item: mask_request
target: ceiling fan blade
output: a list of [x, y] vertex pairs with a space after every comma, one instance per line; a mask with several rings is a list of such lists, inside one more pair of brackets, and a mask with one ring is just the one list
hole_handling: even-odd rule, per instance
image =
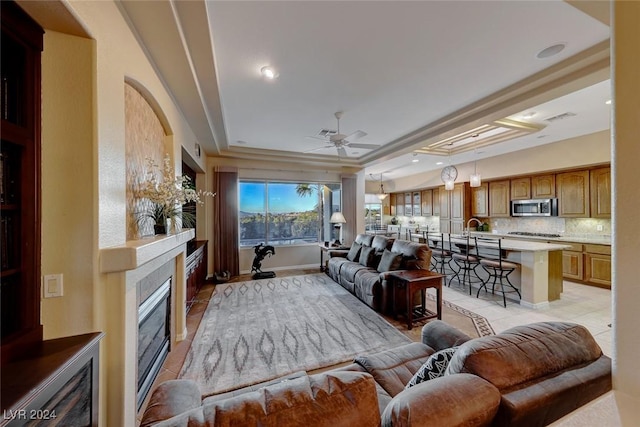
[[314, 152], [325, 149], [334, 147], [334, 145], [325, 145], [327, 146], [320, 147], [305, 151], [302, 153], [309, 153]]
[[373, 149], [381, 147], [379, 146], [381, 145], [373, 144], [351, 143], [349, 143], [348, 146], [352, 148], [369, 149]]
[[337, 147], [337, 149], [339, 157], [347, 157], [347, 153], [344, 147]]
[[363, 131], [359, 130], [358, 130], [343, 138], [349, 141], [354, 141], [363, 137], [367, 135], [367, 133]]
[[320, 137], [316, 136], [306, 136], [307, 139], [311, 139], [318, 140], [325, 142], [329, 142], [327, 138]]

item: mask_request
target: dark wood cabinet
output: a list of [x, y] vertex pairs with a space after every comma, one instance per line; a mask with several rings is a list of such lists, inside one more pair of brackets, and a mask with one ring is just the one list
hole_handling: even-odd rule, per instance
[[186, 280], [187, 284], [186, 295], [186, 306], [188, 311], [194, 302], [199, 291], [205, 282], [207, 274], [207, 241], [195, 241], [191, 244], [190, 242], [191, 248], [186, 260]]
[[0, 226], [1, 288], [1, 352], [2, 365], [16, 359], [42, 341], [42, 328], [40, 321], [40, 139], [41, 56], [43, 35], [43, 29], [34, 21], [14, 2], [3, 2], [1, 16], [1, 99], [0, 120], [1, 129], [0, 170], [0, 198], [1, 222]]
[[24, 354], [20, 361], [3, 365], [1, 381], [2, 405], [3, 416], [0, 425], [19, 426], [23, 425], [38, 426], [98, 426], [99, 378], [99, 344], [103, 333], [91, 333], [81, 335], [44, 341], [40, 342], [37, 347]]

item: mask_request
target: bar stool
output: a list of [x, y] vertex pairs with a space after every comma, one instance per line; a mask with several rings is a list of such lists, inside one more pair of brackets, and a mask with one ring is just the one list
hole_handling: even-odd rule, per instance
[[[472, 285], [480, 283], [485, 284], [484, 280], [477, 273], [476, 269], [480, 264], [480, 257], [478, 252], [477, 239], [478, 238], [467, 235], [465, 239], [461, 242], [453, 244], [459, 248], [460, 252], [452, 252], [452, 260], [458, 267], [458, 271], [454, 271], [454, 273], [450, 280], [449, 287], [454, 278], [463, 286], [469, 285], [469, 295], [472, 295]], [[462, 272], [462, 280], [460, 280], [460, 272]]]
[[[493, 277], [492, 286], [491, 294], [495, 294], [495, 286], [499, 279], [500, 288], [498, 292], [502, 293], [504, 307], [506, 308], [506, 293], [517, 293], [519, 299], [521, 299], [521, 295], [519, 291], [510, 281], [508, 276], [519, 266], [517, 264], [504, 260], [501, 244], [501, 239], [496, 239], [491, 241], [487, 241], [487, 243], [497, 243], [498, 253], [498, 258], [494, 259], [484, 258], [479, 261], [485, 271], [489, 274], [489, 278], [478, 290], [476, 297], [480, 297], [478, 296], [483, 287], [488, 293], [487, 284]], [[506, 286], [511, 289], [505, 290], [505, 285], [504, 280], [506, 280]]]
[[[445, 265], [449, 265], [451, 258], [451, 241], [448, 233], [447, 237], [449, 246], [445, 245], [444, 233], [427, 233], [426, 237], [426, 241], [432, 251], [431, 262], [431, 270], [438, 272], [446, 276], [445, 269]], [[437, 246], [439, 242], [440, 246]]]

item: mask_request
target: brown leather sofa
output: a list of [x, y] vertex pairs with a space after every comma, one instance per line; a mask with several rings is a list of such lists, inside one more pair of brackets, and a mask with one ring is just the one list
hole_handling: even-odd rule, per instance
[[[352, 364], [316, 375], [296, 374], [290, 377], [220, 395], [202, 397], [196, 384], [189, 380], [166, 381], [155, 390], [142, 419], [141, 426], [216, 426], [231, 425], [254, 426], [475, 426], [543, 426], [551, 423], [611, 389], [611, 360], [602, 351], [586, 328], [576, 324], [561, 322], [543, 322], [515, 327], [498, 335], [473, 339], [443, 322], [435, 320], [429, 323], [422, 329], [422, 342], [416, 342], [375, 354], [357, 357]], [[426, 381], [405, 390], [405, 385], [428, 358], [436, 351], [458, 345], [445, 376]]]
[[372, 308], [377, 311], [388, 313], [392, 312], [391, 301], [391, 288], [388, 282], [388, 271], [381, 271], [378, 266], [385, 248], [392, 253], [401, 255], [401, 261], [396, 270], [415, 269], [430, 269], [431, 251], [428, 245], [404, 240], [398, 240], [385, 236], [378, 235], [358, 234], [354, 242], [363, 246], [373, 248], [375, 255], [370, 262], [365, 262], [361, 259], [356, 259], [352, 261], [346, 258], [349, 251], [342, 250], [338, 251], [329, 251], [329, 256], [327, 273], [331, 278]]

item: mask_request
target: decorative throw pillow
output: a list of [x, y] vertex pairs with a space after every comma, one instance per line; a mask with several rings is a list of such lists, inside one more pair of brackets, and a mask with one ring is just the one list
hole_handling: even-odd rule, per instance
[[458, 347], [447, 348], [433, 353], [424, 364], [423, 364], [409, 381], [405, 387], [407, 389], [415, 385], [428, 380], [444, 376], [446, 370], [449, 363], [453, 357]]
[[402, 253], [395, 253], [385, 249], [383, 253], [377, 268], [377, 271], [381, 273], [384, 272], [396, 270], [400, 267], [400, 264], [402, 260]]
[[368, 247], [364, 246], [366, 247], [362, 247], [360, 252], [359, 259], [359, 263], [364, 266], [367, 267], [371, 267], [374, 259], [375, 253], [375, 249], [372, 247]]
[[359, 256], [360, 251], [362, 247], [362, 245], [358, 243], [354, 242], [353, 243], [347, 255], [347, 259], [350, 261], [357, 261]]

